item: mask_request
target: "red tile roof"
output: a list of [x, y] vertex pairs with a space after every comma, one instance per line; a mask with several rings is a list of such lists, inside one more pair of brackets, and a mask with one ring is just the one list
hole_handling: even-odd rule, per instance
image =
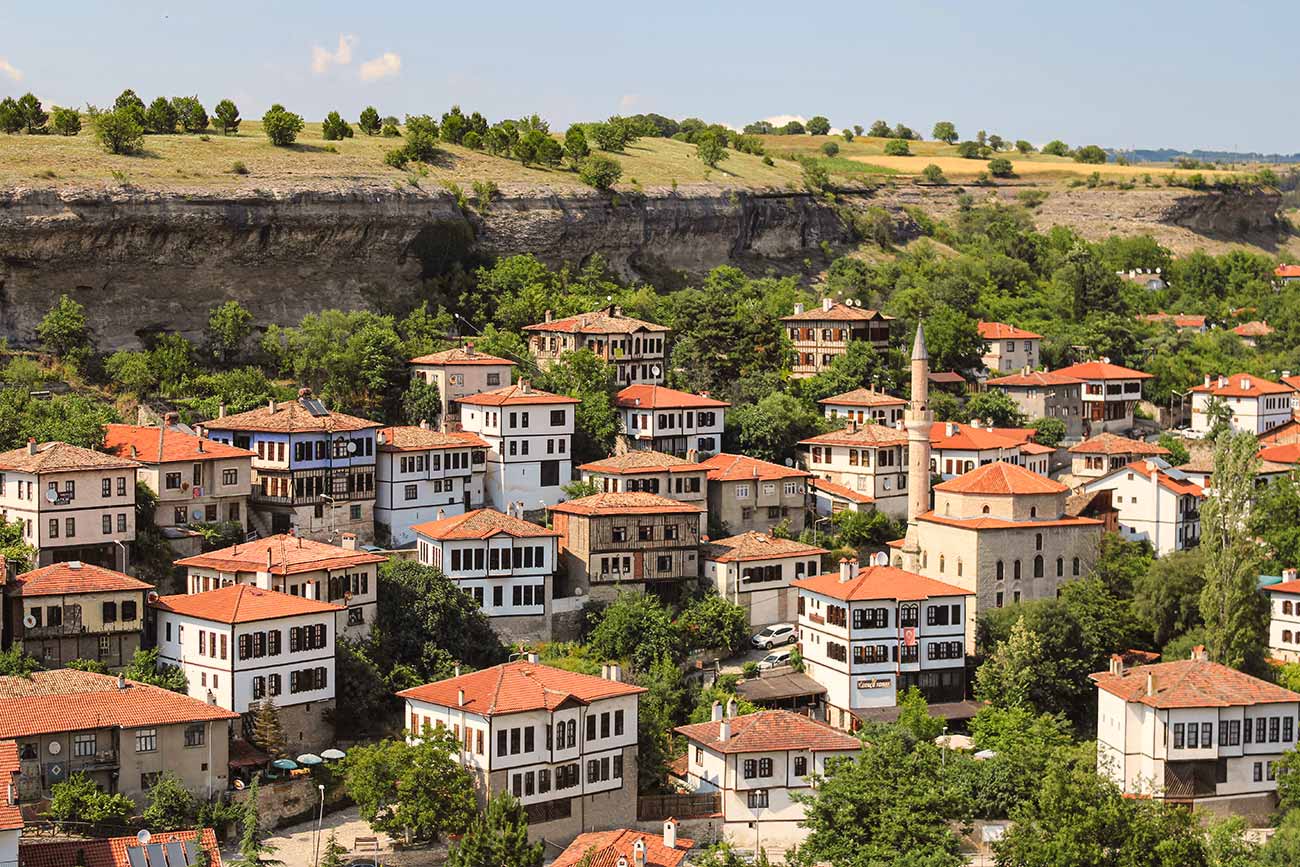
[[1041, 339], [1042, 335], [1007, 324], [998, 322], [979, 321], [977, 325], [980, 336], [986, 340], [1025, 339]]
[[822, 491], [832, 496], [837, 497], [861, 504], [865, 504], [875, 502], [874, 497], [864, 493], [856, 491], [846, 486], [823, 479], [815, 478], [810, 480], [811, 488], [815, 491]]
[[1206, 316], [1202, 315], [1180, 314], [1171, 314], [1162, 312], [1138, 316], [1139, 321], [1153, 322], [1170, 322], [1177, 328], [1203, 328], [1206, 324]]
[[560, 536], [557, 532], [519, 518], [502, 513], [493, 509], [485, 508], [438, 520], [418, 524], [411, 527], [415, 533], [438, 541], [455, 540], [485, 539], [501, 534], [518, 538], [534, 538]]
[[237, 714], [184, 695], [146, 684], [128, 680], [125, 688], [119, 689], [116, 677], [71, 669], [32, 672], [29, 677], [0, 676], [0, 738], [14, 738], [106, 727], [130, 728], [238, 718]]
[[730, 407], [729, 403], [711, 398], [706, 395], [699, 395], [650, 384], [634, 384], [624, 388], [616, 394], [615, 404], [621, 408], [679, 409], [710, 408], [721, 408]]
[[623, 315], [614, 305], [599, 310], [524, 326], [525, 331], [601, 334], [628, 334], [636, 331], [665, 332], [671, 330], [664, 326]]
[[315, 614], [331, 614], [346, 609], [336, 604], [259, 588], [245, 584], [233, 584], [199, 593], [162, 596], [150, 604], [158, 610], [226, 624], [244, 623]]
[[[1157, 708], [1229, 707], [1292, 702], [1300, 702], [1299, 694], [1209, 660], [1187, 659], [1126, 668], [1121, 675], [1101, 672], [1089, 675], [1098, 688], [1123, 699]], [[1154, 675], [1154, 695], [1147, 695], [1148, 675]]]
[[720, 453], [699, 463], [709, 468], [709, 481], [744, 481], [749, 480], [772, 481], [793, 478], [803, 478], [812, 474], [799, 468], [779, 465], [743, 455]]
[[823, 308], [821, 304], [808, 308], [802, 313], [796, 313], [782, 317], [783, 321], [805, 322], [812, 321], [892, 321], [894, 317], [885, 315], [877, 310], [845, 305], [838, 302], [833, 302], [828, 310]]
[[962, 475], [935, 485], [933, 490], [945, 492], [998, 495], [1054, 494], [1068, 492], [1067, 486], [1020, 466], [1001, 461], [996, 461], [981, 466]]
[[310, 389], [302, 389], [302, 396], [298, 399], [276, 402], [273, 409], [270, 404], [241, 413], [226, 416], [204, 422], [202, 427], [216, 431], [240, 431], [285, 433], [354, 432], [381, 427], [381, 423], [339, 412], [330, 411], [325, 415], [313, 415], [301, 402], [311, 397]]
[[1275, 329], [1268, 325], [1266, 321], [1250, 321], [1239, 325], [1232, 329], [1238, 336], [1245, 337], [1259, 337], [1266, 336], [1273, 333]]
[[[646, 691], [643, 687], [590, 675], [568, 671], [523, 660], [518, 660], [456, 677], [423, 685], [398, 692], [398, 697], [454, 708], [460, 708], [483, 716], [539, 710], [553, 710], [569, 700], [585, 704], [601, 699], [636, 694]], [[458, 702], [460, 690], [464, 690], [464, 704]]]
[[0, 831], [10, 831], [24, 828], [24, 822], [21, 809], [16, 802], [16, 798], [11, 799], [10, 793], [17, 791], [17, 776], [21, 773], [16, 741], [3, 739], [0, 743]]
[[284, 575], [323, 570], [340, 570], [363, 564], [383, 562], [386, 558], [363, 551], [349, 549], [288, 534], [279, 534], [245, 542], [226, 548], [193, 556], [176, 561], [178, 566], [207, 568], [230, 572], [249, 572], [268, 571], [272, 574]]
[[[976, 451], [1017, 448], [1029, 441], [1036, 431], [1032, 429], [1010, 428], [987, 428], [952, 422], [936, 422], [931, 425], [930, 436], [932, 448], [942, 450], [969, 450]], [[952, 424], [953, 434], [948, 433], [948, 424]]]
[[1192, 388], [1191, 392], [1213, 395], [1223, 397], [1252, 398], [1264, 395], [1289, 394], [1294, 391], [1293, 387], [1244, 373], [1238, 373], [1221, 379], [1227, 380], [1221, 384], [1219, 377], [1211, 377], [1209, 386], [1203, 383]]
[[1300, 265], [1285, 264], [1277, 266], [1274, 272], [1275, 276], [1281, 278], [1300, 278]]
[[128, 458], [147, 464], [245, 458], [251, 459], [256, 453], [174, 429], [121, 424], [105, 424], [104, 451], [122, 458]]
[[[135, 835], [105, 839], [23, 840], [20, 845], [18, 867], [132, 867], [127, 850], [141, 845]], [[193, 844], [197, 831], [188, 830], [171, 832], [153, 832], [150, 837], [150, 845], [182, 841]], [[210, 867], [221, 867], [220, 851], [214, 832], [210, 827], [202, 830], [202, 845], [208, 854]]]
[[1300, 462], [1300, 443], [1292, 443], [1265, 447], [1260, 449], [1257, 455], [1261, 460], [1287, 464], [1294, 464]]
[[1152, 374], [1127, 368], [1104, 361], [1097, 360], [1081, 363], [1058, 369], [1055, 373], [1084, 380], [1139, 379], [1145, 379], [1152, 378]]
[[817, 403], [827, 405], [871, 407], [896, 406], [906, 406], [906, 402], [903, 398], [895, 396], [869, 388], [859, 388], [848, 392], [821, 399]]
[[1020, 529], [1083, 526], [1095, 526], [1100, 528], [1104, 522], [1097, 519], [1085, 517], [1064, 517], [1050, 520], [1036, 519], [1019, 521], [980, 515], [982, 516], [968, 518], [941, 516], [931, 511], [921, 514], [917, 519], [939, 524], [971, 530]]
[[420, 356], [411, 359], [408, 363], [431, 366], [491, 365], [496, 366], [505, 365], [514, 366], [514, 361], [474, 351], [472, 342], [464, 347], [460, 347]]
[[803, 715], [784, 710], [765, 710], [729, 719], [730, 733], [726, 741], [719, 740], [721, 722], [715, 721], [679, 726], [674, 731], [712, 751], [722, 753], [767, 752], [790, 750], [823, 752], [832, 751], [857, 751], [863, 746], [857, 738]]
[[1290, 594], [1300, 594], [1300, 579], [1274, 584], [1263, 588], [1269, 592], [1280, 592]]
[[564, 395], [559, 395], [535, 389], [528, 382], [522, 381], [499, 389], [475, 394], [458, 399], [457, 403], [485, 406], [567, 404], [578, 404], [580, 400]]
[[1078, 378], [1051, 371], [1031, 371], [1027, 373], [1018, 373], [986, 380], [986, 385], [990, 386], [1013, 387], [1044, 387], [1080, 384], [1084, 381]]
[[[1174, 478], [1162, 470], [1156, 469], [1159, 485], [1179, 495], [1189, 495], [1197, 497], [1204, 497], [1204, 492], [1202, 488], [1189, 480]], [[1149, 478], [1153, 471], [1142, 461], [1134, 461], [1125, 466], [1128, 471], [1142, 474]]]
[[668, 454], [651, 450], [638, 450], [634, 449], [618, 455], [614, 455], [581, 465], [577, 468], [582, 471], [605, 474], [629, 474], [703, 472], [708, 469], [702, 464], [694, 462]]
[[1164, 456], [1171, 454], [1169, 450], [1157, 444], [1128, 438], [1113, 433], [1105, 432], [1070, 447], [1067, 451], [1073, 454], [1088, 454], [1119, 455], [1123, 454]]
[[905, 445], [908, 441], [908, 432], [892, 425], [872, 422], [859, 424], [851, 421], [847, 426], [800, 441], [799, 445], [804, 446], [820, 445], [875, 448]]
[[818, 556], [828, 553], [827, 550], [792, 539], [779, 538], [768, 534], [753, 531], [709, 542], [705, 547], [702, 556], [706, 559], [716, 562], [730, 562]]
[[704, 508], [695, 504], [676, 501], [662, 496], [646, 492], [603, 492], [581, 498], [560, 503], [549, 508], [553, 512], [586, 516], [651, 514], [696, 513], [705, 512]]
[[474, 433], [449, 431], [448, 432], [416, 426], [394, 426], [381, 429], [377, 434], [383, 440], [378, 446], [379, 451], [387, 452], [419, 451], [474, 447], [487, 448], [489, 444]]
[[645, 843], [645, 867], [677, 867], [694, 845], [694, 840], [678, 837], [675, 848], [670, 849], [664, 843], [662, 834], [630, 829], [616, 829], [581, 834], [551, 863], [550, 867], [571, 867], [585, 861], [586, 867], [616, 867], [621, 857], [627, 865], [634, 865], [633, 848], [639, 839]]
[[1293, 375], [1280, 377], [1279, 381], [1288, 386], [1294, 391], [1300, 391], [1300, 375]]
[[971, 591], [892, 566], [871, 566], [858, 569], [857, 574], [843, 582], [838, 571], [792, 581], [792, 586], [844, 601], [888, 600], [909, 601], [938, 597], [971, 595]]
[[154, 589], [151, 585], [125, 574], [92, 564], [75, 561], [57, 563], [18, 575], [11, 584], [16, 594], [26, 597], [121, 591], [148, 591]]
[[23, 472], [33, 474], [87, 470], [135, 469], [141, 465], [137, 462], [59, 441], [51, 441], [34, 445], [30, 445], [0, 453], [0, 470]]

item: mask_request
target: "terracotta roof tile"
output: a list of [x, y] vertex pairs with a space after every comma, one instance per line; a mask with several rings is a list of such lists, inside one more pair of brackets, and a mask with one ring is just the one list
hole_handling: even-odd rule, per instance
[[[931, 446], [935, 449], [982, 451], [1000, 449], [1015, 449], [1030, 441], [1035, 429], [1011, 428], [987, 428], [953, 422], [934, 422], [931, 427], [930, 434]], [[948, 433], [950, 424], [952, 433]]]
[[792, 586], [844, 601], [888, 600], [909, 601], [938, 597], [971, 595], [971, 591], [892, 566], [870, 566], [859, 569], [855, 576], [842, 582], [838, 571], [792, 581]]
[[226, 624], [245, 623], [305, 615], [334, 613], [345, 609], [337, 604], [268, 590], [245, 584], [234, 584], [199, 593], [162, 596], [149, 605], [158, 610]]
[[820, 491], [835, 497], [861, 504], [875, 503], [875, 498], [862, 492], [856, 491], [844, 485], [819, 478], [813, 478], [808, 481], [813, 491]]
[[787, 467], [743, 455], [720, 453], [699, 463], [709, 468], [709, 481], [743, 481], [757, 479], [761, 481], [773, 481], [785, 479], [809, 477], [812, 473], [793, 467]]
[[1152, 378], [1152, 374], [1127, 368], [1107, 362], [1099, 360], [1081, 363], [1058, 369], [1055, 373], [1084, 380], [1139, 379], [1147, 379]]
[[1027, 339], [1041, 339], [1041, 335], [1009, 324], [998, 322], [979, 321], [977, 325], [980, 336], [986, 340]]
[[614, 307], [611, 306], [600, 310], [524, 326], [524, 331], [604, 334], [625, 334], [637, 331], [666, 332], [671, 330], [664, 326], [616, 313]]
[[578, 404], [580, 400], [564, 395], [559, 395], [536, 389], [526, 382], [521, 382], [490, 391], [483, 392], [457, 399], [457, 403], [487, 406], [561, 404]]
[[119, 690], [116, 677], [69, 669], [33, 672], [29, 677], [0, 676], [0, 738], [14, 738], [103, 727], [128, 728], [238, 718], [237, 714], [184, 695], [146, 684], [128, 680], [125, 688]]
[[1171, 314], [1163, 312], [1142, 315], [1137, 318], [1141, 321], [1160, 323], [1169, 322], [1177, 328], [1205, 328], [1207, 317], [1203, 315], [1181, 314]]
[[1103, 524], [1101, 520], [1085, 517], [1065, 517], [1054, 519], [1038, 519], [1019, 521], [980, 515], [968, 518], [937, 515], [931, 510], [918, 516], [919, 520], [972, 530], [1018, 529], [1093, 526], [1100, 528]]
[[[175, 429], [119, 424], [105, 424], [104, 452], [146, 464], [244, 458], [251, 459], [256, 453]], [[162, 441], [160, 450], [160, 431]]]
[[646, 408], [659, 409], [680, 408], [684, 409], [701, 408], [725, 408], [731, 404], [710, 397], [676, 390], [657, 385], [645, 384], [634, 384], [626, 387], [618, 392], [614, 403], [621, 408]]
[[828, 553], [825, 549], [803, 543], [797, 540], [780, 538], [767, 534], [753, 531], [709, 542], [705, 547], [702, 556], [706, 559], [716, 562], [729, 562], [817, 556]]
[[1153, 469], [1148, 467], [1145, 461], [1134, 461], [1126, 465], [1125, 470], [1141, 474], [1149, 478], [1153, 472], [1158, 473], [1158, 481], [1160, 485], [1180, 495], [1189, 495], [1197, 497], [1204, 497], [1204, 492], [1202, 488], [1189, 480], [1175, 478], [1160, 468]]
[[363, 551], [349, 549], [288, 534], [279, 534], [237, 544], [227, 548], [201, 554], [175, 561], [177, 566], [208, 568], [231, 572], [251, 572], [268, 571], [268, 553], [271, 573], [279, 576], [327, 569], [336, 570], [369, 563], [381, 563], [387, 558]]
[[394, 426], [380, 429], [377, 435], [384, 439], [378, 446], [379, 451], [391, 452], [436, 450], [473, 447], [488, 448], [488, 443], [474, 433], [450, 431], [448, 432], [415, 426]]
[[1290, 277], [1300, 278], [1300, 265], [1288, 264], [1283, 264], [1276, 267], [1274, 273], [1276, 277], [1283, 278], [1292, 278]]
[[5, 470], [37, 474], [42, 473], [87, 470], [128, 469], [138, 468], [140, 464], [134, 461], [58, 441], [35, 444], [33, 455], [31, 445], [0, 453], [0, 470]]
[[[568, 671], [523, 660], [518, 660], [448, 679], [423, 685], [398, 692], [399, 697], [455, 708], [486, 716], [555, 708], [570, 700], [585, 704], [595, 700], [644, 692], [643, 687], [590, 675]], [[464, 704], [458, 703], [460, 690], [464, 690]]]
[[1067, 486], [1025, 468], [1003, 461], [996, 461], [981, 466], [962, 475], [935, 485], [934, 490], [943, 492], [1000, 495], [1056, 494], [1068, 491]]
[[986, 380], [985, 384], [990, 386], [1020, 388], [1029, 387], [1045, 387], [1082, 384], [1083, 380], [1078, 378], [1051, 371], [1030, 371], [1026, 373], [1018, 373]]
[[817, 403], [826, 405], [870, 407], [897, 406], [906, 406], [906, 402], [903, 398], [895, 396], [869, 388], [859, 388], [844, 393], [821, 399]]
[[1109, 432], [1105, 432], [1070, 447], [1067, 451], [1073, 454], [1130, 455], [1148, 455], [1165, 456], [1170, 454], [1169, 450], [1157, 444], [1128, 438]]
[[[104, 839], [24, 840], [20, 843], [18, 867], [133, 867], [127, 850], [139, 847], [137, 836]], [[178, 842], [193, 844], [197, 831], [152, 832], [150, 839], [151, 844]], [[202, 845], [208, 854], [210, 867], [221, 867], [220, 851], [214, 832], [210, 827], [202, 830]]]
[[1272, 334], [1275, 330], [1264, 321], [1251, 321], [1238, 325], [1232, 329], [1235, 334], [1242, 337], [1260, 337]]
[[1278, 592], [1290, 594], [1300, 594], [1300, 579], [1298, 579], [1267, 586], [1264, 589], [1269, 592]]
[[420, 356], [410, 359], [409, 363], [429, 366], [500, 365], [514, 366], [513, 361], [473, 350], [472, 344], [468, 344], [464, 347], [460, 347]]
[[[1126, 700], [1158, 708], [1228, 707], [1291, 702], [1300, 702], [1299, 694], [1208, 660], [1187, 659], [1126, 668], [1120, 676], [1105, 671], [1089, 675], [1098, 688]], [[1147, 695], [1148, 674], [1154, 675], [1154, 695]]]
[[885, 315], [877, 310], [845, 305], [838, 302], [833, 302], [828, 310], [819, 305], [807, 309], [802, 313], [796, 313], [782, 317], [782, 321], [799, 322], [832, 321], [893, 321], [894, 317]]
[[730, 735], [726, 741], [719, 741], [720, 721], [715, 721], [679, 726], [675, 730], [691, 741], [700, 744], [711, 751], [723, 753], [766, 752], [787, 750], [830, 751], [857, 751], [863, 746], [857, 738], [803, 715], [784, 710], [765, 710], [730, 719]]
[[330, 411], [325, 415], [313, 415], [301, 402], [310, 397], [310, 392], [304, 389], [307, 393], [299, 399], [277, 402], [273, 411], [269, 405], [240, 413], [226, 416], [204, 422], [203, 426], [209, 430], [219, 431], [223, 430], [284, 433], [353, 432], [382, 427], [379, 423], [340, 412]]
[[10, 585], [16, 594], [25, 597], [120, 591], [150, 591], [154, 586], [122, 573], [95, 565], [78, 561], [69, 561], [57, 563], [18, 575]]
[[706, 509], [692, 503], [684, 503], [646, 492], [604, 492], [557, 504], [549, 508], [553, 512], [588, 516], [630, 514], [648, 514], [701, 513]]
[[705, 465], [664, 453], [651, 450], [637, 450], [633, 449], [618, 455], [614, 455], [581, 465], [577, 469], [588, 472], [610, 474], [704, 472], [708, 469]]
[[453, 540], [484, 539], [501, 534], [519, 538], [534, 538], [559, 536], [559, 533], [536, 524], [491, 509], [485, 508], [438, 520], [414, 525], [412, 529], [415, 533], [438, 541]]
[[1244, 373], [1238, 373], [1225, 377], [1211, 377], [1209, 386], [1203, 383], [1192, 388], [1192, 392], [1223, 397], [1252, 398], [1264, 395], [1289, 394], [1294, 391], [1293, 387]]
[[822, 445], [856, 447], [886, 447], [904, 445], [908, 442], [908, 432], [892, 425], [877, 423], [851, 423], [844, 427], [803, 440], [798, 445], [805, 446]]
[[634, 865], [633, 851], [635, 843], [640, 839], [645, 844], [645, 867], [677, 867], [694, 845], [694, 840], [678, 837], [676, 847], [671, 849], [664, 845], [662, 834], [630, 829], [616, 829], [581, 834], [551, 863], [550, 867], [571, 867], [585, 861], [588, 867], [616, 867], [621, 857], [627, 865]]
[[1300, 443], [1288, 443], [1280, 445], [1270, 446], [1260, 449], [1257, 455], [1261, 460], [1277, 463], [1294, 464], [1300, 462]]
[[16, 741], [3, 739], [0, 743], [0, 831], [9, 831], [24, 828], [24, 822], [21, 809], [10, 793], [17, 791], [17, 778], [21, 770]]

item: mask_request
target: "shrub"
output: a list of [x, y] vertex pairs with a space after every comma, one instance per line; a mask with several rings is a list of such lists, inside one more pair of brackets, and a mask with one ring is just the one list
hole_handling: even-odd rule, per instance
[[968, 159], [977, 159], [980, 157], [981, 147], [976, 141], [967, 140], [960, 143], [957, 147], [957, 152], [960, 157]]
[[843, 129], [841, 134], [847, 144], [853, 141], [855, 136], [854, 132], [850, 129], [846, 128]]
[[147, 132], [154, 134], [175, 134], [178, 118], [176, 110], [170, 101], [160, 96], [152, 102], [145, 113]]
[[372, 106], [367, 106], [361, 113], [358, 120], [358, 127], [367, 135], [374, 135], [380, 132], [381, 126], [380, 117], [376, 109]]
[[236, 161], [231, 164], [229, 171], [231, 174], [245, 175], [249, 174], [249, 168], [241, 161]]
[[592, 154], [583, 160], [579, 169], [579, 178], [585, 183], [598, 190], [606, 191], [612, 188], [622, 176], [622, 166], [615, 160], [601, 154]]
[[227, 135], [237, 133], [240, 121], [239, 111], [235, 104], [229, 99], [223, 99], [216, 106], [214, 110], [214, 126], [221, 132]]
[[941, 168], [936, 164], [928, 164], [922, 171], [922, 176], [927, 182], [935, 184], [941, 184], [946, 183], [946, 178]]
[[1091, 164], [1104, 164], [1107, 160], [1107, 154], [1099, 145], [1087, 145], [1077, 149], [1074, 154], [1074, 158], [1076, 162]]
[[813, 192], [826, 190], [830, 184], [829, 172], [825, 167], [810, 159], [802, 160], [803, 171], [802, 176], [805, 188]]
[[210, 120], [208, 115], [202, 104], [196, 96], [173, 97], [171, 103], [182, 131], [186, 133], [200, 133], [208, 128]]
[[910, 148], [906, 139], [892, 138], [885, 143], [884, 150], [885, 154], [891, 156], [906, 156], [910, 155]]
[[386, 152], [384, 158], [385, 164], [398, 169], [404, 169], [409, 160], [405, 147], [392, 149]]
[[76, 136], [81, 130], [82, 125], [79, 112], [75, 109], [54, 106], [52, 110], [52, 125], [55, 132], [65, 136]]
[[1067, 145], [1060, 140], [1053, 140], [1042, 147], [1042, 153], [1047, 155], [1064, 156], [1068, 155], [1069, 149]]
[[126, 109], [116, 109], [100, 113], [95, 120], [95, 131], [97, 142], [110, 153], [124, 155], [138, 154], [143, 148], [144, 129], [136, 120], [133, 112]]
[[988, 165], [988, 169], [992, 176], [1005, 178], [1013, 176], [1013, 164], [1009, 159], [1002, 157], [998, 157], [989, 161]]
[[492, 199], [498, 192], [498, 188], [494, 181], [488, 180], [475, 180], [472, 184], [475, 194], [476, 203], [480, 211], [486, 210], [490, 205]]
[[1023, 155], [1027, 155], [1035, 150], [1034, 146], [1029, 142], [1025, 140], [1017, 140], [1015, 143], [1016, 150]]
[[303, 128], [304, 122], [301, 116], [288, 111], [281, 105], [277, 103], [272, 106], [264, 115], [262, 119], [263, 127], [265, 133], [274, 146], [286, 146], [293, 143]]
[[482, 149], [482, 138], [476, 131], [472, 130], [466, 132], [461, 142], [462, 146], [472, 150], [478, 150]]
[[335, 141], [353, 137], [354, 133], [350, 125], [342, 119], [338, 111], [331, 111], [322, 123], [322, 130], [323, 138], [328, 141]]
[[1026, 189], [1017, 193], [1016, 198], [1023, 207], [1030, 209], [1034, 209], [1041, 205], [1049, 195], [1048, 191], [1039, 189]]
[[822, 153], [829, 157], [833, 157], [837, 156], [840, 150], [839, 145], [833, 141], [826, 141], [821, 147]]
[[401, 135], [400, 131], [395, 123], [385, 123], [382, 128], [381, 133], [382, 137], [398, 137]]
[[774, 161], [770, 155], [764, 155], [762, 161], [765, 166], [774, 166]]

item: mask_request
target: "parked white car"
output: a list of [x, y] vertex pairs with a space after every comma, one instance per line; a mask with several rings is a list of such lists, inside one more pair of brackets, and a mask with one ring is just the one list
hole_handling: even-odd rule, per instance
[[797, 630], [795, 624], [785, 623], [779, 623], [768, 626], [751, 638], [751, 645], [756, 648], [769, 649], [777, 646], [794, 643], [797, 639]]
[[758, 664], [760, 670], [771, 669], [789, 665], [793, 652], [792, 648], [774, 651], [763, 658]]

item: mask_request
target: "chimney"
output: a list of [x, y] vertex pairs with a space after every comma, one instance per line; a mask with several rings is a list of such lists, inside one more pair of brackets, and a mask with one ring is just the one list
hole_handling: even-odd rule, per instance
[[1212, 379], [1211, 375], [1207, 373], [1204, 377], [1203, 387], [1207, 389], [1211, 387], [1212, 383]]
[[454, 668], [454, 677], [461, 677], [461, 667], [459, 663], [457, 663]]
[[275, 413], [277, 410], [276, 402], [274, 398], [270, 398], [268, 401], [268, 409], [270, 413]]
[[1290, 378], [1292, 374], [1292, 370], [1282, 370], [1282, 378], [1285, 379]]
[[387, 436], [384, 430], [380, 429], [376, 434], [376, 439], [377, 445], [381, 446], [386, 444], [387, 440]]
[[610, 679], [609, 671], [610, 667], [609, 663], [602, 663], [601, 668], [601, 678], [606, 680]]
[[34, 437], [29, 437], [27, 445], [27, 451], [29, 455], [35, 455], [37, 452], [37, 445], [36, 441]]
[[723, 707], [721, 701], [713, 701], [711, 708], [711, 720], [717, 722], [723, 720]]
[[726, 717], [729, 719], [735, 718], [737, 711], [737, 703], [735, 697], [733, 696], [728, 699], [726, 705]]
[[535, 652], [527, 652], [525, 657], [528, 663], [535, 665], [539, 663], [539, 655]]
[[633, 867], [646, 867], [646, 845], [644, 839], [640, 838], [634, 842], [633, 851]]
[[1110, 658], [1109, 667], [1109, 674], [1116, 676], [1122, 676], [1124, 669], [1124, 664], [1123, 657], [1119, 654], [1112, 654]]
[[442, 521], [446, 516], [445, 509], [443, 508], [438, 508], [436, 515], [436, 520]]
[[123, 690], [127, 688], [127, 683], [126, 679], [124, 675], [119, 673], [117, 677], [117, 687], [119, 690]]
[[197, 446], [197, 451], [201, 454], [205, 452], [204, 439], [199, 436]]
[[850, 558], [846, 557], [839, 560], [839, 583], [847, 583], [852, 577], [852, 562]]
[[139, 456], [138, 448], [133, 444], [130, 447], [130, 455], [133, 459]]
[[356, 550], [357, 544], [357, 537], [355, 533], [346, 532], [341, 535], [341, 545], [344, 549], [351, 550]]
[[1296, 568], [1292, 567], [1292, 568], [1283, 569], [1281, 576], [1284, 582], [1295, 581], [1300, 576], [1300, 572]]
[[720, 722], [719, 727], [718, 738], [719, 742], [725, 743], [729, 740], [730, 732], [730, 720], [727, 718], [723, 718]]
[[465, 703], [465, 692], [463, 688], [458, 690], [457, 695], [457, 707], [463, 707]]
[[805, 305], [802, 303], [795, 303], [793, 309], [793, 315], [800, 315], [804, 313], [805, 309]]
[[1228, 386], [1229, 382], [1228, 377], [1221, 374], [1218, 378], [1218, 385], [1220, 388], [1224, 388]]
[[520, 391], [524, 394], [531, 394], [531, 381], [522, 378], [519, 382], [519, 387]]
[[544, 316], [544, 322], [551, 322], [553, 318], [553, 313], [551, 309], [546, 309]]
[[1157, 677], [1154, 672], [1148, 671], [1147, 674], [1146, 689], [1145, 694], [1149, 697], [1155, 697], [1157, 690]]
[[830, 311], [832, 308], [834, 303], [831, 298], [827, 297], [822, 299], [822, 307], [823, 311]]
[[615, 317], [623, 317], [623, 308], [619, 305], [616, 304], [612, 306], [612, 315]]
[[610, 670], [610, 680], [614, 682], [622, 682], [621, 664], [617, 663], [611, 663]]
[[473, 357], [475, 354], [474, 346], [473, 342], [467, 342], [465, 346], [465, 353], [467, 357]]
[[271, 548], [268, 546], [266, 554], [266, 569], [269, 574], [271, 570], [273, 565], [273, 556]]
[[1197, 645], [1192, 648], [1190, 658], [1195, 661], [1199, 661], [1203, 662], [1208, 661], [1208, 653], [1203, 645]]
[[668, 817], [663, 824], [663, 842], [665, 847], [669, 849], [675, 849], [677, 845], [677, 820], [672, 817]]
[[420, 430], [429, 430], [430, 428], [428, 420], [424, 418], [422, 418], [419, 423]]
[[224, 402], [219, 404], [218, 411], [218, 418], [224, 418], [226, 413], [226, 407]]
[[951, 437], [955, 435], [956, 431], [956, 424], [950, 421], [945, 423], [945, 434], [947, 437]]
[[1241, 389], [1245, 390], [1249, 390], [1251, 387], [1251, 379], [1247, 376], [1242, 376], [1239, 383]]

